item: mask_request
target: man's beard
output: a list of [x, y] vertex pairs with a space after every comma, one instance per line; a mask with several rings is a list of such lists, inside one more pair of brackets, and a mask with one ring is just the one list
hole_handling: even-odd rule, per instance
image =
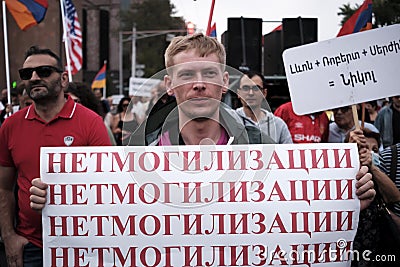
[[[45, 104], [49, 102], [53, 102], [53, 100], [57, 99], [60, 93], [61, 89], [61, 82], [59, 79], [52, 81], [49, 83], [43, 83], [42, 81], [36, 82], [32, 82], [27, 86], [29, 86], [28, 93], [30, 98], [37, 104]], [[36, 93], [38, 94], [32, 95], [32, 87], [38, 85], [46, 88], [48, 90], [46, 91]], [[60, 88], [60, 91], [57, 91], [56, 88]]]

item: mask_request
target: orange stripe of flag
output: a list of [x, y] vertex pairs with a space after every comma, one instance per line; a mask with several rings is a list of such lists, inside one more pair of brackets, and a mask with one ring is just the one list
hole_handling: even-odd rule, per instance
[[37, 23], [33, 16], [33, 14], [28, 10], [26, 6], [19, 2], [15, 0], [7, 0], [6, 3], [7, 7], [17, 23], [18, 26], [23, 30], [25, 30], [32, 26], [36, 25]]

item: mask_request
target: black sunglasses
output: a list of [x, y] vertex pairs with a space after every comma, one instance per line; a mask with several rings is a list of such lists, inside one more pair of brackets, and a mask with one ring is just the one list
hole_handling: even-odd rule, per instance
[[253, 92], [260, 91], [263, 89], [261, 86], [257, 85], [249, 86], [250, 85], [245, 85], [239, 88], [239, 89], [245, 92], [251, 91], [250, 90], [250, 88]]
[[44, 66], [40, 66], [33, 68], [24, 68], [19, 70], [19, 74], [21, 79], [24, 80], [28, 80], [32, 78], [32, 75], [34, 71], [35, 71], [37, 75], [41, 78], [46, 78], [48, 77], [54, 72], [62, 73], [63, 71], [53, 66], [49, 66], [48, 65]]

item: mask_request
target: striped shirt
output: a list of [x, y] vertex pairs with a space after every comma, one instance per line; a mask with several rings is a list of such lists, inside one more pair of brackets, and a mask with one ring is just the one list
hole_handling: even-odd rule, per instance
[[[395, 166], [391, 166], [392, 158], [392, 154], [391, 147], [388, 147], [379, 153], [381, 157], [379, 167], [384, 173], [390, 177], [390, 170]], [[396, 164], [397, 164], [396, 175], [394, 181], [393, 181], [399, 190], [400, 190], [400, 143], [397, 143], [396, 146], [397, 151], [397, 155]], [[400, 216], [400, 202], [398, 202], [394, 204], [393, 210], [396, 215]]]

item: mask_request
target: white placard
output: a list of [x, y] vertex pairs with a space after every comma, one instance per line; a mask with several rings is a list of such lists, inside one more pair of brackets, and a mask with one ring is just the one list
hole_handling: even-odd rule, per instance
[[309, 44], [285, 50], [283, 54], [286, 75], [294, 111], [301, 115], [333, 108], [350, 105], [400, 94], [400, 24], [394, 25], [348, 35], [316, 43]]
[[156, 86], [162, 81], [157, 79], [145, 78], [130, 77], [129, 84], [129, 95], [132, 96], [136, 96], [151, 97], [151, 89]]
[[356, 144], [292, 144], [286, 145], [189, 146], [147, 147], [59, 147], [41, 148], [41, 178], [49, 184], [47, 204], [42, 213], [44, 266], [264, 266], [268, 265], [335, 266], [350, 266], [351, 248], [358, 224], [359, 202], [355, 194], [355, 176], [359, 167]]

